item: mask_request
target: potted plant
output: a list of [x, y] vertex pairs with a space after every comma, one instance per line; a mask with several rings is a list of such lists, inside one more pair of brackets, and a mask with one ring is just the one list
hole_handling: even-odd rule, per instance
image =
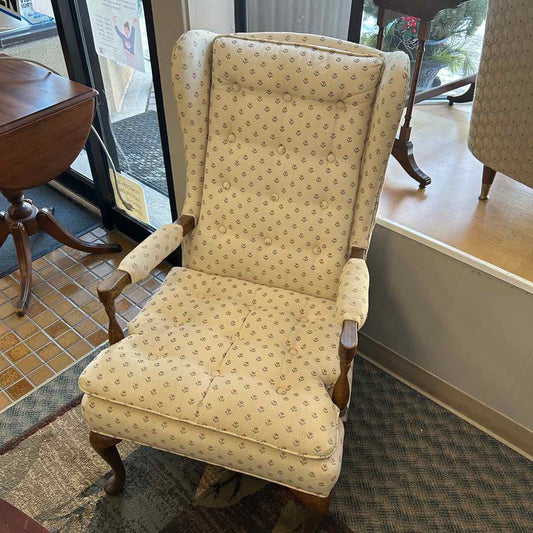
[[[430, 37], [426, 42], [426, 46], [423, 63], [421, 68], [417, 91], [424, 91], [441, 84], [437, 74], [445, 67], [453, 73], [465, 76], [474, 72], [475, 68], [470, 51], [465, 48], [465, 42], [474, 35], [485, 19], [488, 0], [470, 0], [457, 8], [443, 10], [436, 16], [432, 23]], [[418, 43], [419, 18], [404, 16], [394, 19], [387, 25], [384, 32], [383, 51], [402, 50], [408, 54], [413, 65], [416, 58]], [[361, 37], [361, 43], [374, 47], [376, 43], [376, 33], [364, 32]], [[366, 10], [366, 16], [376, 16], [378, 7], [372, 3]]]

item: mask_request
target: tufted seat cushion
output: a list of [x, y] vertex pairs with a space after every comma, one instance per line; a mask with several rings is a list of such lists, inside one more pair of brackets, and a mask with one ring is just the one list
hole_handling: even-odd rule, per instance
[[[335, 320], [335, 302], [281, 289], [182, 268], [174, 268], [156, 294], [130, 325], [128, 337], [104, 351], [89, 365], [80, 378], [80, 386], [87, 394], [84, 407], [89, 424], [96, 431], [118, 435], [123, 427], [123, 437], [142, 442], [144, 430], [147, 444], [154, 445], [154, 438], [162, 439], [161, 448], [240, 470], [236, 461], [246, 458], [246, 471], [277, 482], [327, 495], [337, 478], [342, 446], [342, 422], [329, 394], [339, 372], [338, 347], [340, 327]], [[196, 445], [204, 439], [217, 443], [217, 456], [200, 455]], [[303, 484], [291, 476], [291, 464], [302, 474], [307, 471], [314, 483]], [[263, 470], [271, 459], [276, 466], [268, 475]], [[250, 464], [257, 460], [259, 471], [252, 472]], [[284, 475], [275, 474], [280, 467]]]

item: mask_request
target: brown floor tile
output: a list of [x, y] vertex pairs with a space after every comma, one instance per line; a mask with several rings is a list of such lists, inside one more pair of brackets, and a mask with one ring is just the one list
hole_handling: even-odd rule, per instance
[[87, 337], [87, 340], [95, 347], [100, 345], [107, 341], [108, 337], [107, 336], [107, 331], [102, 328], [98, 329], [98, 330]]
[[67, 297], [69, 297], [80, 290], [80, 286], [73, 282], [69, 282], [63, 286], [59, 289], [62, 294]]
[[30, 320], [28, 318], [27, 321], [16, 329], [16, 333], [21, 339], [25, 339], [33, 335], [39, 331], [39, 327]]
[[66, 322], [71, 326], [73, 326], [78, 323], [87, 318], [87, 315], [78, 309], [75, 309], [63, 317], [64, 321]]
[[95, 299], [93, 299], [82, 305], [83, 312], [84, 311], [90, 316], [100, 311], [103, 307], [100, 301]]
[[86, 337], [93, 332], [99, 328], [99, 325], [91, 319], [87, 319], [74, 326], [74, 328], [82, 337]]
[[46, 366], [42, 365], [33, 371], [29, 373], [28, 377], [32, 383], [36, 386], [40, 385], [48, 379], [54, 374], [52, 370]]
[[79, 306], [81, 306], [89, 301], [95, 297], [89, 292], [85, 290], [81, 290], [76, 293], [69, 298], [73, 301], [71, 302], [73, 302]]
[[42, 302], [50, 309], [53, 309], [55, 305], [64, 300], [64, 296], [59, 292], [55, 290], [53, 291], [42, 298]]
[[92, 272], [88, 271], [84, 271], [84, 273], [79, 276], [76, 280], [77, 283], [83, 287], [84, 287], [89, 284], [98, 279]]
[[[6, 302], [1, 305], [0, 306], [0, 319], [4, 319], [5, 318], [14, 312], [14, 310], [13, 306], [10, 302]], [[5, 288], [4, 292], [7, 290]]]
[[2, 355], [0, 355], [0, 372], [6, 369], [9, 365], [10, 364], [8, 360]]
[[19, 361], [28, 355], [31, 351], [29, 347], [21, 343], [18, 344], [6, 352], [7, 358], [13, 362]]
[[63, 271], [65, 270], [69, 267], [75, 264], [75, 261], [69, 257], [65, 256], [61, 258], [54, 264]]
[[92, 272], [97, 276], [101, 278], [103, 278], [110, 274], [114, 270], [112, 266], [111, 266], [106, 263], [103, 263], [93, 268], [92, 267]]
[[81, 338], [75, 331], [71, 330], [70, 330], [65, 333], [57, 338], [55, 341], [65, 349], [69, 347], [80, 340]]
[[5, 389], [12, 384], [22, 377], [19, 371], [14, 367], [10, 367], [4, 371], [0, 375], [0, 387]]
[[101, 325], [106, 325], [108, 322], [108, 317], [105, 311], [106, 310], [101, 309], [98, 313], [94, 314], [91, 318]]
[[50, 293], [50, 292], [55, 289], [49, 284], [44, 281], [40, 283], [39, 284], [32, 287], [32, 295], [41, 298], [46, 295]]
[[64, 352], [49, 361], [48, 364], [55, 372], [59, 372], [65, 368], [73, 362], [73, 359], [69, 357], [65, 352]]
[[45, 257], [42, 257], [32, 262], [32, 267], [35, 272], [37, 272], [41, 270], [47, 266], [49, 264]]
[[7, 333], [0, 338], [0, 350], [1, 352], [5, 352], [12, 347], [20, 342], [20, 339], [13, 333]]
[[140, 308], [134, 305], [127, 310], [127, 311], [121, 314], [121, 315], [128, 323], [136, 317], [140, 310]]
[[86, 341], [85, 340], [81, 340], [68, 348], [69, 355], [75, 359], [79, 359], [84, 356], [88, 354], [92, 349], [93, 351], [93, 346]]
[[45, 312], [38, 315], [33, 319], [41, 328], [44, 328], [57, 320], [57, 318], [55, 314], [51, 311], [50, 310], [46, 310]]
[[54, 342], [51, 342], [36, 350], [36, 354], [44, 361], [48, 361], [54, 357], [62, 351], [61, 347]]
[[17, 400], [29, 392], [34, 388], [32, 384], [26, 379], [22, 379], [7, 389], [7, 392], [13, 400]]
[[57, 321], [45, 328], [45, 332], [52, 338], [56, 338], [64, 333], [69, 330], [69, 325], [65, 321], [61, 320], [57, 320]]
[[64, 299], [64, 300], [55, 305], [53, 309], [58, 316], [63, 316], [72, 311], [76, 307], [68, 300]]
[[42, 364], [42, 361], [32, 354], [17, 362], [16, 366], [22, 374], [27, 375], [32, 371]]
[[0, 411], [1, 411], [5, 408], [12, 403], [12, 400], [8, 397], [6, 393], [2, 392], [0, 392]]
[[26, 312], [26, 317], [32, 318], [45, 311], [46, 310], [45, 306], [34, 298], [30, 299], [30, 303]]
[[74, 265], [66, 269], [66, 274], [68, 274], [71, 278], [75, 279], [86, 272], [86, 270], [83, 265], [79, 264], [80, 263], [75, 263]]
[[25, 341], [28, 346], [34, 351], [49, 342], [49, 339], [44, 333], [40, 332]]
[[1, 321], [0, 322], [0, 337], [2, 337], [2, 336], [10, 331], [10, 328]]

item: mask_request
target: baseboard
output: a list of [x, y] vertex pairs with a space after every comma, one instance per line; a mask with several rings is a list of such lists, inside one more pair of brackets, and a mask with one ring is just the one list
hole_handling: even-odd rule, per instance
[[508, 446], [528, 459], [533, 460], [533, 431], [520, 424], [440, 378], [373, 339], [360, 332], [358, 350], [361, 357], [383, 370], [392, 376], [491, 436]]

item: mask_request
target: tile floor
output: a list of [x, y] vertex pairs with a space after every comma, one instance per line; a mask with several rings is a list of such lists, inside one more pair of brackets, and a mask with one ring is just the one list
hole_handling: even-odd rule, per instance
[[[124, 249], [120, 254], [92, 255], [63, 246], [38, 259], [33, 262], [34, 274], [32, 295], [26, 317], [17, 317], [13, 304], [18, 296], [18, 271], [0, 279], [0, 411], [89, 353], [107, 340], [107, 317], [96, 295], [96, 288], [100, 281], [113, 271], [127, 252], [133, 248], [133, 242], [116, 232], [108, 232], [102, 228], [97, 228], [81, 238], [91, 242], [119, 242]], [[143, 284], [129, 286], [117, 301], [116, 308], [120, 324], [124, 325], [135, 316], [148, 298], [158, 289], [168, 270], [168, 266], [160, 265]]]

